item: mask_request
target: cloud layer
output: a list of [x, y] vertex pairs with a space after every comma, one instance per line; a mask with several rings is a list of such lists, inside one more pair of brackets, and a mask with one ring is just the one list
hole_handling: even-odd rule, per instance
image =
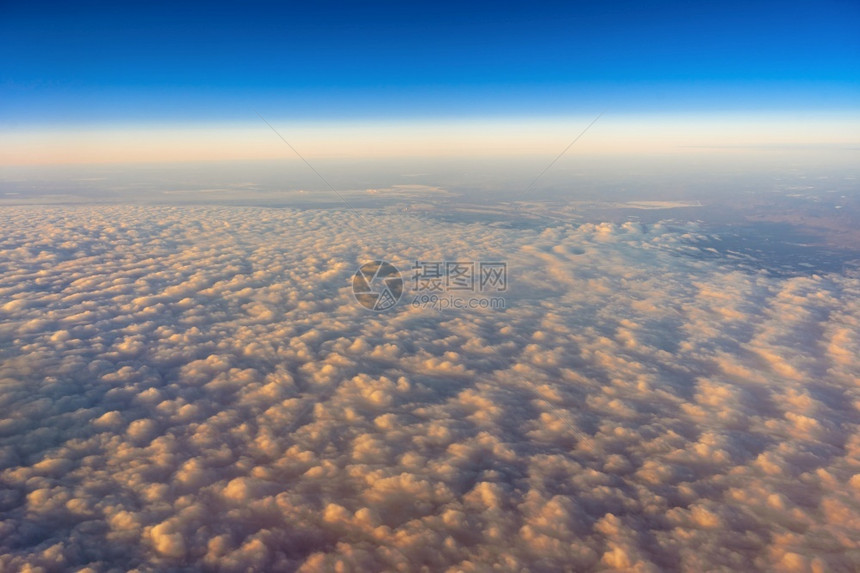
[[[860, 280], [832, 274], [781, 278], [740, 270], [724, 258], [695, 257], [695, 226], [589, 224], [520, 230], [448, 223], [398, 213], [211, 207], [49, 207], [0, 210], [0, 390], [0, 570], [418, 571], [717, 570], [851, 571], [860, 566]], [[436, 311], [403, 305], [386, 313], [371, 313], [354, 302], [348, 286], [358, 264], [380, 258], [395, 262], [404, 272], [414, 260], [506, 260], [510, 272], [507, 310]]]

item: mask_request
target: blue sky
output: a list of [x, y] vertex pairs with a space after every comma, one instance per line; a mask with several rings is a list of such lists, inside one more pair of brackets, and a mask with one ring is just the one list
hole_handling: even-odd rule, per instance
[[860, 92], [860, 8], [855, 1], [822, 1], [686, 3], [658, 2], [477, 3], [343, 2], [160, 3], [156, 2], [78, 3], [4, 2], [0, 21], [2, 121], [19, 123], [199, 119], [205, 120], [238, 119], [249, 113], [247, 106], [284, 107], [279, 113], [315, 116], [398, 116], [570, 112], [608, 106], [627, 109], [851, 108]]
[[[458, 2], [88, 2], [60, 3], [8, 1], [0, 7], [0, 127], [16, 135], [50, 129], [104, 129], [113, 126], [169, 126], [258, 122], [255, 110], [276, 121], [367, 121], [400, 122], [471, 118], [592, 117], [602, 109], [614, 114], [685, 113], [854, 113], [860, 108], [860, 5], [850, 0], [696, 3], [657, 1], [645, 2], [526, 2], [504, 3]], [[7, 136], [6, 147], [19, 145]]]

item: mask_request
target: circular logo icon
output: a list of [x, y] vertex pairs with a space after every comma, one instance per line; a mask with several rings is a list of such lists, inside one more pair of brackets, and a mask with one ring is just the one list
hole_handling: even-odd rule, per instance
[[378, 311], [388, 310], [397, 304], [403, 293], [403, 280], [399, 271], [394, 265], [384, 261], [373, 261], [361, 265], [355, 273], [352, 282], [352, 289], [354, 297], [359, 304], [371, 310]]

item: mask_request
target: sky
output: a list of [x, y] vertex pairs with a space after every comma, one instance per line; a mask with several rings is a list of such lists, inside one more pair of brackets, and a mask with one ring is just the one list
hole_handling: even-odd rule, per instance
[[[525, 571], [782, 571], [799, 573], [860, 570], [860, 60], [860, 6], [855, 2], [405, 2], [0, 2], [0, 571]], [[368, 282], [355, 271], [382, 268], [381, 259], [400, 270], [403, 290], [392, 273]], [[483, 268], [505, 269], [503, 284], [484, 284]]]
[[[325, 2], [175, 3], [153, 2], [84, 3], [4, 2], [0, 8], [0, 78], [0, 160], [3, 164], [118, 161], [125, 159], [219, 159], [267, 156], [252, 140], [234, 137], [236, 130], [260, 130], [258, 113], [288, 130], [357, 129], [361, 137], [338, 147], [348, 133], [334, 133], [329, 154], [361, 155], [361, 141], [380, 137], [388, 143], [383, 153], [402, 153], [403, 140], [395, 132], [421, 130], [428, 124], [454, 129], [473, 125], [475, 133], [520, 122], [563, 124], [568, 134], [603, 111], [621, 123], [645, 119], [664, 124], [684, 123], [694, 135], [700, 122], [729, 122], [742, 137], [770, 143], [769, 131], [748, 121], [762, 114], [783, 124], [815, 122], [813, 143], [856, 141], [860, 95], [860, 9], [854, 1], [822, 1], [689, 3], [665, 2], [454, 3], [450, 2]], [[417, 154], [452, 138], [416, 138]], [[148, 152], [147, 140], [160, 137], [166, 152]], [[544, 138], [545, 152], [557, 144]], [[802, 136], [781, 140], [797, 145]]]

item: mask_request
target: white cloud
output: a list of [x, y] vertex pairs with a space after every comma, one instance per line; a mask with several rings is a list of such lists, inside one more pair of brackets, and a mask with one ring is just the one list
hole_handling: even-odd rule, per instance
[[[840, 276], [777, 278], [737, 270], [726, 260], [681, 255], [696, 227], [603, 224], [514, 230], [450, 223], [390, 212], [364, 213], [378, 224], [368, 231], [354, 212], [214, 207], [4, 207], [0, 256], [7, 262], [0, 277], [0, 547], [0, 569], [249, 570], [566, 570], [850, 570], [860, 565], [860, 451], [858, 373], [860, 281]], [[348, 282], [358, 263], [382, 256], [407, 269], [414, 260], [506, 260], [510, 276], [507, 311], [429, 311], [404, 305], [385, 314], [367, 312], [352, 301]]]

